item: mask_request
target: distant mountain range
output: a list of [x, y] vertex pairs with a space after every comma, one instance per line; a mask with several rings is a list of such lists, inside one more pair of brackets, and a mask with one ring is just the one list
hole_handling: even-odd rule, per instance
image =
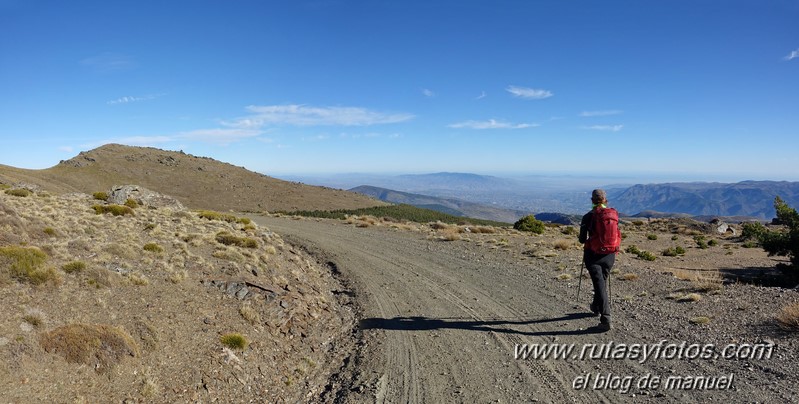
[[626, 189], [609, 192], [609, 198], [612, 205], [622, 212], [632, 214], [647, 210], [659, 212], [687, 214], [693, 216], [736, 216], [751, 217], [765, 220], [775, 217], [773, 202], [778, 195], [792, 207], [799, 207], [799, 182], [773, 181], [745, 181], [736, 183], [675, 183], [635, 185]]
[[438, 211], [456, 216], [468, 217], [509, 223], [513, 223], [521, 217], [530, 213], [522, 211], [497, 207], [451, 198], [444, 198], [398, 191], [372, 186], [360, 186], [350, 189], [349, 191], [372, 197], [385, 202], [400, 204], [406, 204]]
[[[524, 215], [533, 213], [542, 220], [566, 223], [573, 221], [576, 215], [590, 208], [589, 198], [590, 189], [579, 191], [551, 191], [547, 193], [530, 182], [471, 174], [445, 173], [395, 177], [398, 186], [423, 190], [418, 193], [397, 191], [382, 187], [360, 186], [350, 190], [392, 203], [405, 203], [457, 215], [509, 222], [513, 222]], [[611, 205], [627, 216], [648, 217], [695, 217], [703, 219], [721, 217], [734, 221], [759, 219], [768, 220], [775, 216], [773, 205], [774, 197], [779, 196], [791, 206], [799, 208], [799, 182], [773, 181], [746, 181], [735, 183], [713, 183], [703, 182], [624, 185], [605, 186]], [[545, 212], [561, 212], [561, 216]]]

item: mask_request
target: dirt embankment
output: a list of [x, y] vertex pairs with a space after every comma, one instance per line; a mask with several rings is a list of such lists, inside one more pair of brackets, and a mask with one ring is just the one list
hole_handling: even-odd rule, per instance
[[[550, 228], [544, 236], [522, 235], [512, 231], [489, 234], [463, 233], [435, 234], [427, 227], [356, 226], [334, 221], [256, 218], [257, 222], [282, 234], [289, 243], [300, 245], [347, 277], [361, 311], [359, 350], [334, 382], [340, 401], [353, 402], [789, 402], [799, 396], [796, 334], [784, 333], [775, 326], [774, 316], [785, 306], [799, 301], [798, 291], [725, 282], [718, 270], [736, 271], [773, 266], [777, 262], [758, 249], [747, 249], [727, 239], [709, 248], [696, 248], [693, 236], [664, 234], [653, 240], [652, 229], [628, 230], [624, 244], [657, 253], [656, 261], [645, 261], [627, 253], [620, 254], [611, 280], [614, 328], [605, 334], [592, 331], [597, 319], [586, 314], [591, 292], [590, 279], [583, 280], [580, 302], [575, 306], [582, 254], [572, 237]], [[527, 359], [516, 358], [523, 348], [565, 349], [575, 347], [565, 357], [542, 359], [529, 350]], [[675, 257], [660, 256], [661, 249], [682, 245], [687, 252]]]

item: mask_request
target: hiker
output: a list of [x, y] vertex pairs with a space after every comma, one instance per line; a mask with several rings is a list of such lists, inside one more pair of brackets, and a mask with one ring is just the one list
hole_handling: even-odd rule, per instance
[[578, 238], [580, 243], [585, 243], [584, 249], [583, 262], [589, 273], [593, 284], [594, 292], [593, 301], [589, 307], [591, 312], [601, 317], [598, 329], [604, 331], [610, 330], [611, 324], [610, 302], [608, 292], [608, 280], [611, 269], [615, 262], [615, 257], [620, 245], [621, 237], [618, 225], [618, 214], [615, 209], [607, 207], [607, 200], [605, 191], [601, 189], [594, 189], [591, 198], [593, 205], [591, 211], [584, 215], [582, 219]]

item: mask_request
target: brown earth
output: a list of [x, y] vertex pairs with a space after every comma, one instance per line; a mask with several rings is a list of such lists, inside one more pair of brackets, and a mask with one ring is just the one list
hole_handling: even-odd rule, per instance
[[[783, 307], [799, 302], [798, 290], [754, 285], [735, 281], [736, 277], [766, 271], [785, 260], [767, 256], [760, 248], [745, 248], [732, 238], [706, 234], [706, 240], [716, 239], [719, 244], [701, 250], [690, 230], [668, 221], [624, 225], [624, 248], [633, 245], [657, 255], [655, 261], [645, 261], [627, 253], [620, 253], [611, 280], [614, 329], [604, 334], [593, 329], [598, 319], [587, 314], [591, 293], [590, 280], [584, 279], [579, 303], [575, 303], [582, 255], [574, 235], [563, 235], [564, 228], [549, 228], [543, 236], [532, 236], [505, 229], [493, 234], [466, 233], [464, 227], [434, 230], [430, 227], [355, 220], [349, 222], [279, 218], [254, 219], [282, 234], [289, 243], [302, 246], [314, 256], [336, 268], [350, 283], [360, 309], [357, 350], [342, 373], [334, 379], [340, 402], [578, 402], [792, 402], [799, 396], [796, 334], [777, 328], [775, 317]], [[640, 356], [614, 359], [576, 359], [576, 351], [566, 359], [515, 359], [515, 348], [521, 344], [574, 344], [576, 350], [609, 344], [675, 344], [663, 356], [643, 361]], [[676, 388], [665, 388], [668, 377], [732, 378], [732, 384], [719, 390], [698, 388], [690, 381]], [[710, 343], [715, 354], [730, 346], [745, 354], [757, 343], [763, 358], [689, 358]], [[659, 378], [664, 386], [649, 389], [635, 387], [648, 374], [650, 380]], [[684, 256], [664, 257], [660, 251], [680, 245], [686, 249]], [[619, 378], [611, 389], [595, 383], [610, 374]], [[685, 342], [687, 358], [669, 358]], [[589, 376], [586, 388], [573, 388], [574, 381]], [[624, 388], [625, 380], [630, 380], [630, 389]]]
[[23, 183], [35, 184], [52, 193], [80, 192], [90, 194], [100, 191], [106, 191], [114, 185], [136, 184], [177, 198], [188, 207], [229, 211], [248, 211], [252, 212], [275, 211], [353, 209], [385, 205], [385, 203], [351, 192], [284, 181], [205, 157], [196, 157], [188, 154], [151, 148], [108, 144], [59, 163], [55, 166], [44, 170], [29, 170], [0, 165], [0, 183], [13, 184]]
[[[127, 215], [96, 214], [93, 205], [110, 206], [85, 194], [13, 196], [0, 190], [0, 318], [0, 403], [206, 402], [301, 402], [323, 395], [331, 375], [339, 369], [350, 344], [355, 317], [327, 267], [317, 265], [309, 256], [289, 245], [270, 229], [233, 217], [230, 221], [201, 219], [197, 212], [139, 207]], [[235, 335], [246, 338], [247, 347], [235, 345]]]

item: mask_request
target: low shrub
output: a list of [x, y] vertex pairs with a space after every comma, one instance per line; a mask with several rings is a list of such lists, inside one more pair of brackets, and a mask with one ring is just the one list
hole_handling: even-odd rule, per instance
[[132, 209], [138, 208], [140, 206], [138, 202], [136, 200], [129, 198], [125, 201], [124, 205]]
[[105, 192], [96, 192], [92, 194], [93, 198], [97, 200], [106, 201], [109, 197], [109, 195]]
[[115, 216], [134, 215], [133, 209], [127, 206], [121, 205], [112, 204], [110, 205], [96, 205], [92, 206], [96, 214], [103, 214], [110, 213]]
[[634, 245], [629, 245], [625, 250], [625, 252], [635, 255], [638, 255], [641, 251], [638, 247]]
[[641, 251], [638, 255], [638, 257], [644, 260], [648, 261], [652, 261], [656, 260], [656, 256], [650, 252], [646, 251]]
[[31, 196], [32, 192], [26, 189], [9, 189], [4, 192], [7, 194], [13, 196], [22, 197], [26, 197]]
[[545, 224], [541, 221], [537, 220], [534, 215], [528, 215], [515, 222], [513, 226], [514, 229], [521, 231], [531, 232], [537, 234], [543, 234], [545, 230]]
[[239, 237], [223, 231], [216, 234], [216, 241], [222, 244], [227, 245], [233, 245], [246, 248], [257, 248], [258, 244], [257, 240], [247, 237]]
[[237, 222], [238, 218], [232, 215], [210, 210], [202, 210], [198, 212], [199, 217], [209, 220], [223, 221], [231, 223]]
[[48, 258], [46, 254], [38, 248], [34, 247], [8, 246], [6, 247], [0, 247], [0, 271], [3, 271], [12, 278], [23, 282], [27, 282], [36, 285], [42, 284], [49, 281], [59, 281], [58, 275], [52, 267], [43, 267]]
[[658, 236], [655, 234], [648, 234], [647, 237], [648, 240], [653, 240], [653, 241], [658, 239]]
[[143, 246], [144, 250], [149, 252], [158, 253], [159, 253], [163, 252], [163, 248], [159, 245], [155, 243], [148, 243]]
[[138, 353], [138, 347], [132, 338], [122, 329], [106, 325], [68, 324], [45, 333], [40, 336], [39, 343], [45, 351], [62, 356], [67, 362], [87, 365], [100, 373], [107, 372], [123, 359], [128, 356], [136, 357]]
[[51, 237], [53, 237], [57, 235], [57, 231], [53, 228], [51, 227], [47, 227], [43, 229], [43, 232], [47, 235]]
[[631, 281], [637, 280], [639, 277], [639, 275], [634, 273], [626, 273], [618, 277], [622, 280]]
[[86, 265], [84, 262], [80, 261], [74, 261], [67, 263], [62, 266], [62, 270], [67, 273], [80, 272], [86, 269]]
[[226, 347], [230, 349], [241, 350], [245, 350], [249, 343], [245, 336], [237, 333], [230, 333], [224, 335], [220, 337], [220, 342]]

